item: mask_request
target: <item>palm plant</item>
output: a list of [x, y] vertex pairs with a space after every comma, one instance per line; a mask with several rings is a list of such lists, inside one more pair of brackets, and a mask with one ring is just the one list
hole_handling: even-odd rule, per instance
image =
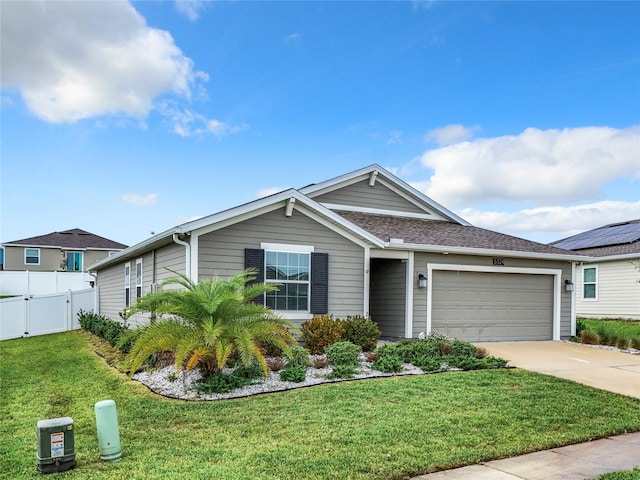
[[248, 366], [256, 359], [267, 376], [268, 368], [261, 346], [269, 344], [281, 349], [286, 355], [290, 355], [290, 344], [297, 342], [289, 329], [295, 329], [292, 323], [280, 317], [267, 307], [251, 302], [256, 297], [275, 290], [277, 286], [260, 283], [246, 285], [255, 279], [255, 270], [247, 269], [228, 279], [216, 278], [194, 282], [184, 275], [173, 271], [178, 276], [165, 281], [163, 285], [176, 284], [185, 288], [153, 293], [140, 298], [128, 312], [128, 316], [140, 312], [154, 312], [159, 315], [159, 320], [146, 326], [136, 341], [126, 359], [131, 375], [153, 354], [166, 351], [174, 351], [176, 372], [183, 367], [188, 370], [198, 368], [206, 375], [218, 372], [224, 367], [232, 355], [237, 355], [242, 363]]

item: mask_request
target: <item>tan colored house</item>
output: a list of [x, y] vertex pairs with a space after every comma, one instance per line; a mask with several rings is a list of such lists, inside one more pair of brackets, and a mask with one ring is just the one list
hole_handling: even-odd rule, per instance
[[126, 245], [105, 238], [76, 228], [59, 232], [54, 232], [44, 235], [3, 243], [4, 255], [4, 271], [84, 271], [86, 267], [97, 262], [126, 248]]
[[439, 331], [456, 338], [475, 341], [521, 340], [545, 340], [567, 338], [575, 332], [574, 295], [565, 285], [573, 280], [574, 265], [583, 257], [561, 249], [475, 227], [376, 164], [302, 189], [290, 189], [167, 230], [89, 267], [97, 275], [100, 313], [118, 321], [118, 313], [135, 302], [137, 298], [162, 287], [161, 282], [173, 275], [168, 268], [198, 280], [215, 276], [228, 277], [249, 266], [258, 269], [260, 281], [280, 283], [279, 290], [263, 299], [266, 305], [298, 324], [317, 314], [329, 313], [339, 317], [350, 315], [368, 315], [380, 326], [383, 336], [391, 338], [417, 338], [421, 332]]
[[577, 294], [576, 299], [576, 312], [579, 317], [590, 318], [616, 318], [640, 320], [640, 219], [607, 225], [552, 243], [556, 247], [567, 249], [592, 258], [580, 264], [576, 271]]

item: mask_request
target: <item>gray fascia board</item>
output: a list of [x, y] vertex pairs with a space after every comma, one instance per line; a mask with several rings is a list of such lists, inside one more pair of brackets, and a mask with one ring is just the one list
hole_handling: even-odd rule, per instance
[[631, 253], [627, 254], [623, 254], [604, 256], [600, 256], [586, 257], [589, 258], [589, 262], [582, 260], [586, 263], [593, 263], [613, 261], [629, 260], [638, 259], [640, 260], [640, 253]]

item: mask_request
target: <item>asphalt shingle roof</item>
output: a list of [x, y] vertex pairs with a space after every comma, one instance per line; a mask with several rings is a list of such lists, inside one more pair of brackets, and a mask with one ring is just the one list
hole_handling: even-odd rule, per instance
[[349, 221], [371, 233], [386, 242], [393, 238], [403, 239], [405, 243], [424, 245], [502, 250], [548, 254], [572, 254], [572, 252], [551, 246], [472, 226], [466, 226], [447, 221], [427, 220], [354, 212], [341, 211], [337, 213]]
[[88, 248], [122, 250], [128, 246], [77, 228], [59, 232], [53, 232], [48, 234], [4, 243], [4, 245], [19, 245], [42, 246], [83, 249]]

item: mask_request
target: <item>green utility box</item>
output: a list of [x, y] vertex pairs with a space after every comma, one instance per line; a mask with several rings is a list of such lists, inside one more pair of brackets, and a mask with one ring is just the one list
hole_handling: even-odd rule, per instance
[[72, 469], [76, 466], [75, 456], [74, 433], [74, 424], [72, 418], [68, 417], [62, 417], [53, 419], [41, 420], [37, 422], [37, 470], [41, 473], [50, 473], [61, 472]]

